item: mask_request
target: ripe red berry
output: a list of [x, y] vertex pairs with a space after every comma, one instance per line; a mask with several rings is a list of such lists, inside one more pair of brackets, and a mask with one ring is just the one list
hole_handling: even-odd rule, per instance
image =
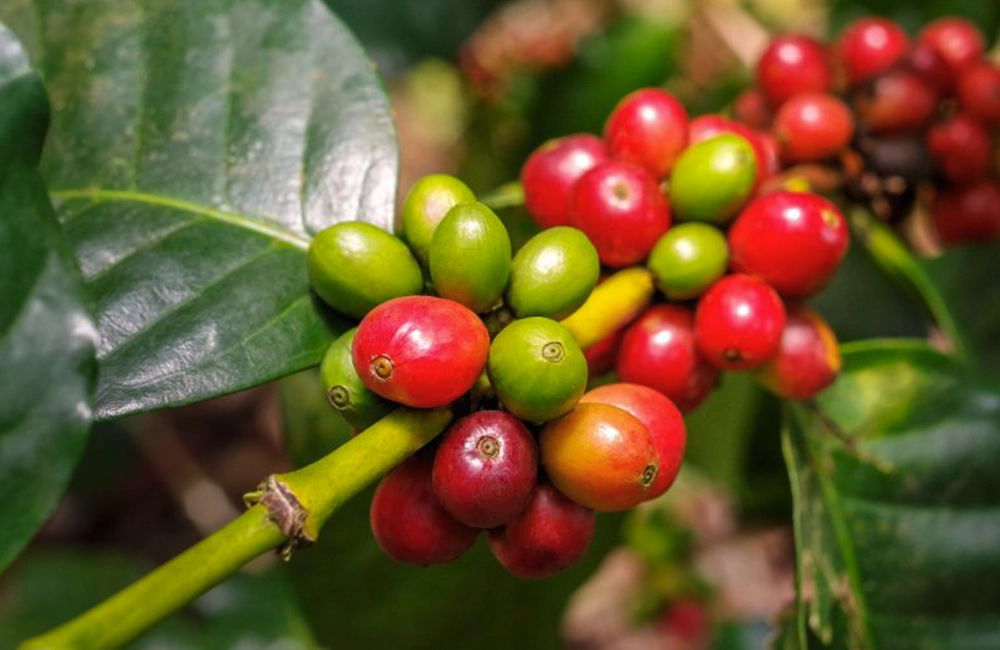
[[740, 92], [734, 100], [732, 106], [732, 115], [734, 120], [752, 129], [768, 129], [773, 116], [767, 100], [763, 93], [758, 88], [749, 88]]
[[957, 184], [964, 184], [983, 178], [988, 172], [992, 150], [992, 145], [989, 132], [980, 122], [965, 114], [959, 113], [946, 120], [933, 126], [926, 135], [928, 151], [936, 167], [947, 180]]
[[668, 304], [650, 306], [625, 332], [615, 367], [620, 381], [644, 385], [655, 389], [672, 400], [683, 413], [696, 409], [718, 383], [718, 370], [704, 359], [697, 349], [695, 342], [693, 312], [685, 306]]
[[971, 185], [949, 189], [941, 189], [936, 193], [931, 210], [932, 219], [940, 242], [945, 245], [951, 245], [968, 242], [980, 242], [992, 240], [1000, 235], [1000, 185], [993, 181], [984, 179]]
[[942, 95], [948, 94], [954, 86], [955, 76], [946, 60], [933, 48], [923, 43], [916, 43], [904, 59], [905, 66], [919, 75], [930, 84]]
[[471, 388], [485, 368], [490, 344], [489, 334], [485, 326], [475, 313], [458, 303], [431, 296], [408, 296], [387, 301], [372, 310], [358, 325], [352, 351], [353, 362], [358, 375], [369, 389], [383, 397], [411, 407], [428, 408], [442, 406], [453, 401]]
[[924, 27], [919, 34], [917, 41], [941, 57], [952, 74], [956, 75], [982, 59], [984, 51], [982, 35], [976, 25], [965, 19], [958, 17], [947, 17], [935, 20]]
[[961, 108], [973, 117], [989, 124], [1000, 122], [1000, 67], [984, 62], [968, 67], [957, 80], [957, 94]]
[[499, 563], [512, 574], [524, 578], [541, 578], [551, 576], [576, 563], [583, 557], [592, 539], [595, 526], [594, 512], [572, 501], [547, 484], [539, 484], [533, 493], [528, 504], [519, 516], [501, 528], [490, 530], [488, 538], [489, 546]]
[[868, 78], [891, 67], [905, 55], [909, 49], [909, 38], [900, 26], [887, 19], [874, 17], [867, 17], [856, 20], [845, 28], [833, 45], [833, 55], [835, 64], [850, 86], [854, 86]]
[[759, 60], [756, 69], [756, 83], [772, 107], [778, 107], [794, 95], [804, 93], [825, 93], [831, 90], [831, 73], [824, 46], [814, 39], [804, 35], [786, 35], [773, 38]]
[[860, 122], [865, 126], [867, 131], [874, 134], [911, 132], [922, 129], [933, 116], [937, 109], [940, 97], [935, 87], [916, 72], [902, 69], [884, 72], [868, 80], [854, 93], [853, 102]]
[[752, 276], [736, 273], [724, 277], [709, 289], [699, 301], [695, 315], [695, 339], [699, 350], [708, 362], [724, 370], [746, 370], [763, 364], [777, 353], [786, 319], [784, 306], [778, 294], [765, 281]]
[[850, 142], [854, 131], [854, 123], [852, 115], [846, 104], [838, 98], [828, 94], [800, 94], [791, 98], [781, 106], [774, 120], [774, 133], [780, 146], [782, 159], [787, 162], [818, 162], [833, 156]]
[[659, 462], [659, 471], [649, 490], [648, 499], [660, 496], [673, 484], [682, 464], [686, 442], [686, 429], [681, 413], [670, 399], [658, 391], [643, 385], [627, 383], [613, 383], [603, 385], [589, 391], [580, 399], [580, 403], [600, 403], [615, 406], [629, 413], [645, 425], [652, 438]]
[[591, 134], [577, 134], [546, 142], [529, 156], [521, 171], [521, 179], [525, 197], [525, 208], [540, 227], [545, 228], [569, 224], [568, 199], [572, 185], [587, 171], [599, 163], [608, 159], [608, 152], [603, 140]]
[[624, 334], [624, 329], [620, 329], [601, 339], [587, 348], [583, 350], [588, 366], [590, 379], [604, 375], [613, 369], [621, 341]]
[[669, 205], [656, 180], [645, 168], [627, 162], [609, 161], [594, 167], [577, 182], [570, 195], [571, 224], [584, 232], [596, 247], [602, 264], [613, 267], [622, 267], [642, 261], [661, 235], [669, 228], [671, 221]]
[[683, 105], [672, 95], [658, 88], [643, 88], [626, 95], [611, 112], [604, 127], [604, 138], [613, 157], [620, 160], [632, 162], [644, 167], [657, 178], [663, 178], [668, 175], [676, 158], [688, 143], [688, 117]]
[[437, 502], [431, 483], [431, 461], [421, 456], [414, 456], [390, 471], [381, 481], [375, 492], [370, 509], [370, 523], [374, 537], [380, 548], [392, 559], [403, 563], [425, 566], [449, 563], [463, 554], [473, 543], [478, 531], [455, 520]]
[[432, 482], [436, 498], [449, 514], [462, 523], [477, 528], [492, 528], [508, 522], [523, 510], [537, 482], [538, 451], [534, 437], [520, 420], [506, 412], [486, 410], [476, 412], [457, 421], [443, 435], [433, 463]]
[[846, 252], [849, 241], [849, 230], [842, 214], [833, 204], [820, 196], [809, 193], [779, 191], [762, 196], [747, 206], [737, 219], [728, 235], [732, 269], [737, 272], [758, 276], [785, 297], [798, 298], [809, 296], [823, 288], [835, 272]]
[[758, 380], [781, 399], [804, 400], [813, 398], [834, 381], [841, 368], [841, 358], [837, 339], [827, 323], [815, 313], [803, 307], [789, 310], [778, 353], [769, 361], [755, 371]]

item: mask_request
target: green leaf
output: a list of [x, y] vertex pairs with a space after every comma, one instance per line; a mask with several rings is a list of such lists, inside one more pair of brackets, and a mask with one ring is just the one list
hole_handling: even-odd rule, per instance
[[809, 648], [808, 633], [815, 634], [822, 647], [878, 649], [959, 649], [1000, 648], [1000, 494], [1000, 393], [971, 381], [956, 361], [920, 343], [882, 341], [844, 346], [843, 376], [821, 397], [817, 410], [796, 403], [788, 407], [783, 443], [792, 482], [800, 600], [798, 619], [799, 646]]
[[96, 332], [83, 297], [83, 284], [58, 225], [37, 168], [48, 119], [48, 104], [42, 83], [13, 34], [0, 24], [0, 216], [0, 358], [0, 495], [0, 571], [4, 570], [28, 542], [58, 502], [82, 451], [90, 425]]
[[32, 54], [46, 78], [55, 112], [42, 164], [64, 228], [72, 243], [96, 305], [101, 336], [96, 415], [105, 418], [196, 401], [252, 386], [317, 363], [331, 335], [307, 288], [305, 251], [313, 233], [337, 221], [359, 219], [392, 228], [398, 154], [388, 101], [371, 64], [345, 27], [317, 0], [90, 0], [84, 3], [9, 0], [0, 7], [0, 16], [32, 39]]

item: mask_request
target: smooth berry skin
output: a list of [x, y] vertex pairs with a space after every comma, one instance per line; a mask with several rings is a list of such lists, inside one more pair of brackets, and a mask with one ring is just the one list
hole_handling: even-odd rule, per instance
[[611, 112], [604, 126], [604, 139], [614, 159], [631, 162], [642, 166], [658, 179], [665, 178], [670, 172], [676, 159], [688, 142], [688, 116], [682, 104], [671, 94], [657, 88], [643, 88], [626, 95]]
[[851, 141], [854, 131], [854, 120], [850, 110], [842, 100], [829, 94], [799, 94], [785, 102], [779, 110], [775, 118], [773, 128], [780, 147], [782, 160], [789, 163], [820, 162], [833, 156], [841, 150]]
[[594, 533], [595, 519], [593, 511], [568, 499], [552, 486], [539, 483], [521, 514], [503, 527], [490, 530], [488, 537], [489, 547], [500, 564], [510, 573], [521, 578], [537, 579], [551, 576], [578, 562], [586, 552]]
[[707, 362], [698, 350], [695, 342], [694, 317], [690, 309], [681, 305], [659, 304], [649, 308], [626, 330], [619, 349], [616, 371], [620, 381], [648, 386], [668, 397], [682, 412], [687, 413], [697, 408], [718, 384], [718, 368]]
[[582, 176], [573, 188], [570, 198], [571, 224], [584, 232], [594, 245], [603, 264], [615, 268], [636, 264], [645, 258], [655, 243], [671, 224], [671, 215], [669, 203], [660, 190], [656, 179], [644, 168], [628, 162], [609, 161], [595, 167]]
[[478, 531], [457, 521], [442, 508], [435, 497], [431, 481], [431, 461], [421, 456], [414, 456], [392, 470], [381, 480], [375, 492], [370, 509], [370, 523], [375, 540], [386, 555], [399, 562], [420, 566], [448, 564], [461, 556], [473, 543]]
[[832, 81], [832, 74], [824, 46], [814, 39], [804, 35], [786, 35], [773, 38], [759, 60], [756, 69], [756, 84], [765, 96], [772, 108], [777, 108], [794, 95], [804, 93], [825, 93], [831, 91]]
[[886, 72], [875, 77], [867, 82], [855, 93], [853, 101], [859, 120], [870, 134], [889, 134], [913, 132], [921, 130], [935, 114], [940, 100], [939, 94], [934, 85], [913, 71], [901, 69]]
[[695, 314], [695, 339], [699, 350], [708, 362], [723, 370], [746, 370], [762, 365], [777, 354], [786, 320], [784, 304], [773, 288], [757, 277], [735, 273], [723, 278], [707, 291], [699, 301]]
[[486, 410], [474, 413], [457, 421], [444, 434], [435, 455], [432, 473], [432, 484], [438, 501], [450, 515], [463, 524], [477, 528], [491, 528], [505, 524], [519, 514], [526, 505], [537, 482], [538, 450], [534, 438], [522, 422], [507, 412]]
[[732, 116], [734, 120], [752, 129], [765, 129], [769, 128], [773, 115], [768, 101], [763, 92], [756, 88], [749, 88], [740, 92], [734, 100], [732, 106]]
[[955, 81], [955, 74], [942, 56], [933, 48], [923, 43], [918, 42], [905, 57], [903, 63], [905, 67], [915, 72], [931, 85], [943, 96], [949, 94], [953, 89]]
[[755, 371], [755, 377], [769, 390], [782, 399], [795, 400], [807, 400], [815, 397], [835, 380], [841, 368], [841, 357], [837, 339], [828, 324], [815, 313], [803, 307], [798, 307], [789, 310], [779, 349], [774, 357]]
[[835, 64], [846, 79], [848, 85], [852, 87], [881, 72], [886, 70], [902, 59], [910, 47], [909, 37], [898, 25], [888, 19], [873, 17], [857, 19], [845, 28], [833, 45], [833, 53]]
[[989, 169], [992, 147], [990, 133], [979, 121], [963, 113], [959, 113], [930, 128], [926, 137], [928, 151], [937, 169], [945, 179], [956, 184], [967, 184], [985, 177]]
[[730, 266], [734, 271], [759, 277], [786, 298], [802, 298], [815, 294], [825, 286], [836, 271], [846, 253], [849, 242], [849, 229], [843, 215], [832, 203], [815, 194], [781, 191], [765, 195], [752, 202], [740, 215], [729, 232]]
[[975, 24], [965, 19], [957, 17], [948, 17], [934, 20], [923, 28], [917, 38], [917, 43], [929, 49], [939, 56], [954, 76], [983, 59], [984, 49], [982, 34]]
[[685, 223], [673, 227], [659, 239], [650, 254], [647, 265], [652, 272], [659, 290], [672, 300], [685, 300], [697, 297], [724, 274], [728, 266], [729, 257], [726, 237], [719, 229], [709, 224], [697, 223]]
[[624, 334], [625, 329], [619, 329], [601, 339], [587, 348], [583, 350], [588, 366], [589, 378], [592, 379], [605, 375], [613, 369], [618, 355], [618, 351]]
[[731, 133], [741, 136], [749, 142], [754, 150], [757, 173], [754, 183], [755, 192], [771, 174], [772, 167], [769, 163], [766, 147], [761, 141], [760, 134], [752, 129], [745, 125], [718, 115], [709, 114], [700, 116], [691, 120], [689, 127], [689, 143], [693, 145], [723, 133]]
[[957, 81], [957, 95], [961, 108], [972, 117], [991, 125], [1000, 123], [1000, 68], [988, 62], [983, 62], [970, 67], [963, 72]]
[[649, 490], [647, 500], [655, 498], [665, 493], [674, 482], [682, 464], [686, 442], [686, 428], [680, 411], [670, 399], [658, 391], [643, 385], [626, 383], [614, 383], [603, 385], [589, 391], [581, 398], [580, 403], [595, 403], [608, 404], [626, 411], [645, 425], [652, 438], [659, 462], [659, 471]]
[[521, 181], [525, 196], [525, 208], [539, 226], [545, 228], [569, 224], [569, 195], [572, 187], [583, 174], [598, 164], [609, 159], [607, 147], [601, 138], [588, 134], [576, 134], [547, 142], [533, 152], [528, 158], [521, 171]]
[[985, 179], [967, 186], [949, 189], [941, 189], [936, 193], [931, 209], [931, 216], [940, 244], [947, 246], [959, 244], [991, 241], [1000, 236], [1000, 185], [993, 181]]
[[433, 408], [448, 404], [469, 390], [485, 368], [490, 344], [489, 332], [477, 315], [467, 308], [455, 302], [431, 296], [411, 296], [387, 301], [374, 309], [359, 323], [355, 336], [352, 352], [354, 366], [364, 384], [375, 393], [390, 400], [415, 408]]

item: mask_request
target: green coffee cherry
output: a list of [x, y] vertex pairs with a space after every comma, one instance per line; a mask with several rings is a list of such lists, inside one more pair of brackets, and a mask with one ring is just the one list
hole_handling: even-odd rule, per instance
[[429, 264], [431, 280], [438, 295], [461, 304], [478, 313], [486, 312], [498, 306], [510, 275], [511, 249], [509, 237], [501, 220], [487, 207], [480, 203], [466, 203], [457, 205], [451, 209], [435, 230], [429, 250]]
[[515, 256], [512, 263], [510, 279], [506, 294], [506, 303], [518, 317], [543, 316], [555, 320], [559, 320], [571, 314], [584, 303], [596, 284], [601, 269], [597, 251], [585, 234], [576, 228], [561, 226], [545, 230], [528, 240]]
[[715, 136], [688, 147], [676, 161], [670, 179], [670, 200], [674, 215], [680, 220], [704, 221], [719, 224], [728, 223], [748, 198], [753, 190], [756, 174], [756, 159], [752, 145], [744, 138], [735, 134], [727, 133]]
[[725, 273], [728, 265], [728, 248], [726, 239], [722, 232], [712, 225], [700, 223], [685, 223], [673, 227], [658, 240], [651, 251], [647, 265], [654, 275], [658, 288], [671, 300], [687, 300], [698, 296]]
[[368, 389], [357, 374], [352, 361], [352, 347], [356, 328], [352, 328], [343, 334], [330, 345], [320, 365], [320, 375], [330, 405], [355, 429], [362, 430], [369, 427], [393, 410], [394, 405]]
[[340, 313], [359, 319], [376, 306], [392, 298], [422, 293], [423, 279], [419, 264], [402, 241], [391, 234], [373, 225], [362, 222], [343, 222], [323, 230], [312, 240], [308, 254], [308, 275], [313, 288], [324, 301]]
[[420, 263], [426, 267], [428, 260], [428, 252], [434, 232], [440, 222], [451, 208], [458, 204], [475, 202], [476, 198], [473, 192], [460, 180], [452, 176], [443, 174], [435, 174], [422, 177], [412, 186], [407, 196], [402, 209], [402, 236], [409, 246]]

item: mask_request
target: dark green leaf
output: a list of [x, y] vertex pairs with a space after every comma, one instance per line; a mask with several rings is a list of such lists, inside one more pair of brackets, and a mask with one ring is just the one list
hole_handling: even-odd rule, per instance
[[0, 571], [4, 570], [27, 543], [57, 503], [81, 454], [90, 425], [96, 332], [83, 297], [83, 284], [57, 222], [37, 169], [48, 118], [48, 102], [39, 76], [33, 72], [19, 43], [8, 29], [0, 24], [0, 297], [0, 495]]
[[0, 16], [33, 39], [32, 53], [47, 80], [55, 111], [42, 167], [96, 303], [101, 337], [96, 412], [99, 419], [190, 402], [252, 386], [317, 363], [330, 335], [307, 289], [305, 252], [312, 234], [333, 222], [360, 218], [391, 229], [398, 160], [388, 101], [368, 59], [341, 23], [317, 0], [90, 0], [80, 3], [10, 0], [0, 5]]
[[826, 648], [959, 650], [1000, 647], [1000, 472], [1000, 394], [968, 380], [959, 363], [919, 343], [884, 341], [844, 346], [844, 373], [819, 402], [819, 410], [796, 404], [789, 407], [783, 443], [792, 481], [801, 601], [798, 626], [801, 647], [807, 647], [807, 630], [815, 634]]

